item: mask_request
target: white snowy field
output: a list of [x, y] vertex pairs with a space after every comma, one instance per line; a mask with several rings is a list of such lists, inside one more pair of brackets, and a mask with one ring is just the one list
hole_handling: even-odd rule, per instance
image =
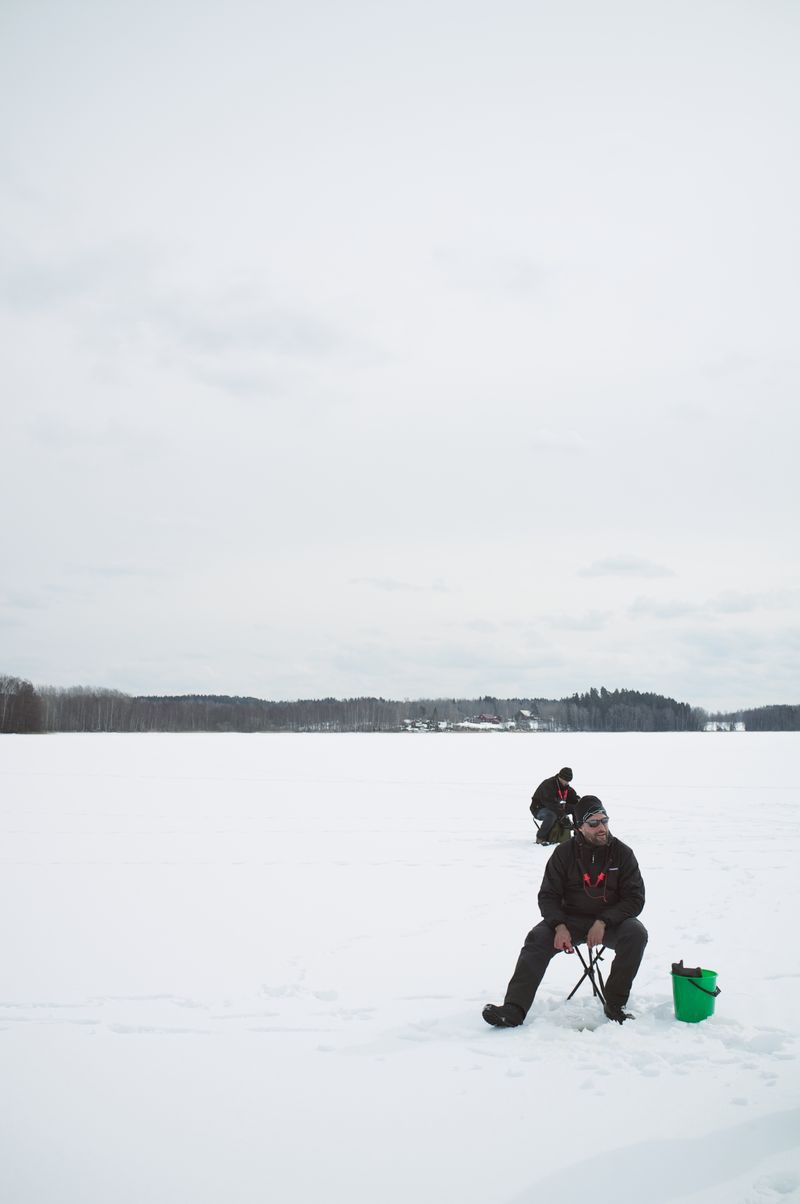
[[[800, 1199], [800, 937], [800, 740], [793, 734], [591, 735], [5, 736], [0, 741], [0, 1068], [0, 1201], [4, 1204], [247, 1204], [266, 1201], [365, 1204], [582, 1204], [597, 1199], [622, 1204], [751, 1204]], [[547, 850], [535, 847], [528, 805], [533, 786], [567, 762], [580, 793], [598, 793], [609, 809], [612, 830], [635, 849], [645, 876], [650, 943], [630, 1003], [637, 1018], [622, 1027], [607, 1022], [585, 985], [569, 1004], [564, 1001], [580, 970], [576, 957], [556, 957], [523, 1028], [494, 1030], [480, 1019], [484, 1002], [501, 1000], [522, 940], [538, 916], [536, 895]], [[713, 1018], [694, 1026], [674, 1019], [669, 967], [678, 958], [717, 971], [721, 990]]]

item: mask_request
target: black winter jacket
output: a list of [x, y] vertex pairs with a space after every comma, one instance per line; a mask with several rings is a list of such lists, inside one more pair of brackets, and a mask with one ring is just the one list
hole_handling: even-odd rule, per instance
[[532, 797], [530, 807], [531, 813], [536, 817], [541, 808], [546, 808], [554, 812], [560, 818], [564, 816], [565, 812], [572, 815], [577, 823], [577, 808], [580, 797], [570, 785], [566, 787], [566, 799], [561, 798], [559, 791], [563, 792], [556, 775], [540, 783]]
[[572, 839], [558, 846], [548, 860], [538, 898], [539, 907], [544, 920], [554, 929], [560, 922], [569, 926], [569, 917], [591, 920], [600, 918], [610, 925], [620, 924], [624, 919], [638, 916], [644, 907], [645, 888], [636, 858], [631, 848], [613, 836], [606, 846], [592, 846], [585, 841], [579, 831]]

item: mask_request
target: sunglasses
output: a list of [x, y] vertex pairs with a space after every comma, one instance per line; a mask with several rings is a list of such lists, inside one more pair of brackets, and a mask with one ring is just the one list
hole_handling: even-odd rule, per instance
[[585, 821], [586, 826], [592, 829], [595, 829], [600, 826], [608, 826], [610, 818], [606, 817], [601, 819], [590, 819]]

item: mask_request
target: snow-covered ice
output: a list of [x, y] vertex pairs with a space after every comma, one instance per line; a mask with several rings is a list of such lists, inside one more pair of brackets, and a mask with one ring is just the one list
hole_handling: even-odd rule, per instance
[[[759, 1204], [800, 1199], [800, 1115], [797, 1026], [800, 1015], [800, 799], [797, 734], [495, 735], [200, 735], [3, 737], [0, 746], [1, 917], [0, 968], [0, 1201], [4, 1204], [250, 1204], [254, 1202], [357, 1204], [583, 1204], [596, 1198], [622, 1204]], [[523, 938], [537, 918], [536, 895], [547, 850], [535, 847], [528, 805], [533, 786], [565, 763], [573, 765], [578, 792], [599, 794], [609, 809], [612, 830], [635, 849], [645, 877], [650, 941], [630, 1002], [637, 1019], [622, 1027], [606, 1022], [587, 987], [565, 1002], [581, 968], [574, 957], [555, 958], [524, 1027], [497, 1031], [481, 1021], [483, 1003], [501, 1000]], [[669, 967], [678, 958], [717, 971], [722, 990], [713, 1018], [693, 1026], [674, 1019]]]

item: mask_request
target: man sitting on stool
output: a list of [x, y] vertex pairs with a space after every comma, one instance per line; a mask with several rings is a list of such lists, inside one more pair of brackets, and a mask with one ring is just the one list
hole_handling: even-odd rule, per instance
[[604, 945], [616, 953], [605, 987], [605, 1015], [620, 1024], [631, 1017], [624, 1009], [647, 942], [647, 931], [637, 918], [645, 902], [644, 883], [633, 851], [609, 833], [607, 811], [597, 796], [586, 795], [581, 801], [581, 818], [574, 839], [560, 845], [549, 858], [537, 900], [543, 919], [527, 936], [502, 1005], [486, 1004], [482, 1014], [486, 1022], [497, 1027], [515, 1027], [523, 1023], [551, 959], [559, 952], [573, 953], [575, 944], [587, 943], [590, 954], [595, 946]]
[[579, 804], [579, 796], [569, 784], [574, 776], [570, 767], [563, 767], [556, 775], [541, 782], [532, 796], [530, 807], [531, 812], [538, 824], [536, 844], [553, 844], [569, 838], [570, 820], [576, 821]]

